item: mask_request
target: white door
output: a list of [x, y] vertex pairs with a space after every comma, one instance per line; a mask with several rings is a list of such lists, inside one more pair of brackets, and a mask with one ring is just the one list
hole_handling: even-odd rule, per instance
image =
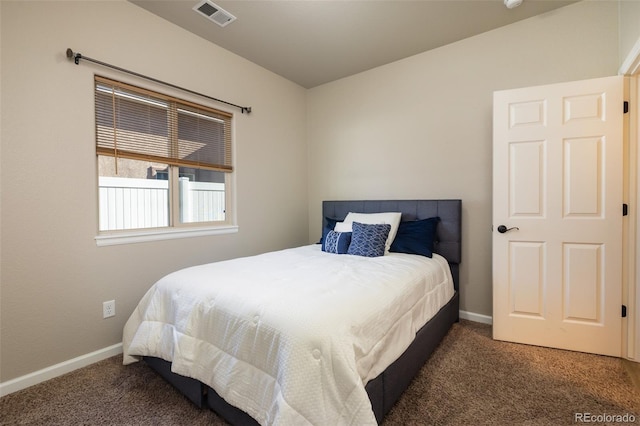
[[493, 215], [493, 339], [617, 356], [621, 353], [623, 152], [623, 76], [494, 92]]

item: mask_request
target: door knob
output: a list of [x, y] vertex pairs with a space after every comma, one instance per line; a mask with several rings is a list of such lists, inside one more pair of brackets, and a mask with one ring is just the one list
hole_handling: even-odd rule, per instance
[[505, 233], [512, 230], [519, 230], [519, 228], [518, 227], [514, 227], [508, 228], [504, 225], [499, 225], [497, 229], [499, 233]]

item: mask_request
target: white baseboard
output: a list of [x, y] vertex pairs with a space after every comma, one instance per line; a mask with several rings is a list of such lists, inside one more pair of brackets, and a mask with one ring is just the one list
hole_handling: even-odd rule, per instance
[[122, 353], [122, 342], [96, 351], [46, 368], [2, 383], [0, 383], [0, 397], [1, 397], [62, 375]]
[[459, 313], [459, 317], [462, 319], [487, 324], [492, 324], [492, 317], [490, 316], [460, 310]]

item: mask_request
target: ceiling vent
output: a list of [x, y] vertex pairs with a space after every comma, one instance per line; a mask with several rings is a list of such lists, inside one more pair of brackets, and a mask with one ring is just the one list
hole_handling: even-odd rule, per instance
[[222, 27], [224, 27], [235, 20], [237, 18], [231, 14], [212, 2], [207, 0], [203, 0], [196, 5], [193, 9], [194, 10]]

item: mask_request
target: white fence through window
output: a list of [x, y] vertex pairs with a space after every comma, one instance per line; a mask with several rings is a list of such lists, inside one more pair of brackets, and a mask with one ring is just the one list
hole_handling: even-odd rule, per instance
[[[99, 177], [99, 231], [169, 227], [169, 182], [164, 180], [110, 177]], [[182, 223], [221, 221], [225, 219], [225, 196], [223, 183], [199, 182], [190, 181], [186, 178], [180, 178], [179, 198], [180, 218]]]
[[222, 183], [202, 182], [192, 181], [182, 176], [179, 180], [180, 190], [180, 218], [182, 223], [186, 223], [216, 221], [221, 221], [225, 219], [225, 198], [224, 191], [225, 185]]

